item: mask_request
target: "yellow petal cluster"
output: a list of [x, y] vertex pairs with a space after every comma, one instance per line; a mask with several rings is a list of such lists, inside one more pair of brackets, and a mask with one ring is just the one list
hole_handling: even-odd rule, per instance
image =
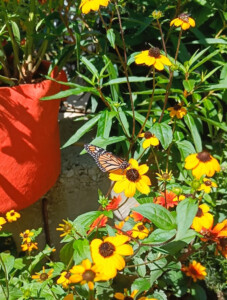
[[91, 11], [98, 11], [100, 8], [100, 6], [107, 7], [109, 3], [109, 0], [82, 0], [79, 8], [82, 10], [82, 13], [87, 14]]

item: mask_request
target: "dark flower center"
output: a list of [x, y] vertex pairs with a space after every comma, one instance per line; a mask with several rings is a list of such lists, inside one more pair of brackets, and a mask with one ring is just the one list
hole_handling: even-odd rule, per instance
[[153, 135], [151, 132], [147, 131], [146, 131], [144, 135], [145, 138], [148, 139], [154, 136]]
[[209, 153], [205, 151], [201, 151], [203, 152], [198, 153], [196, 157], [202, 162], [207, 162], [211, 160], [211, 157]]
[[192, 268], [190, 268], [190, 272], [194, 275], [198, 275], [198, 273], [196, 269]]
[[67, 279], [69, 279], [71, 275], [71, 274], [72, 273], [68, 272], [63, 276]]
[[43, 273], [41, 274], [40, 275], [40, 280], [44, 281], [48, 279], [48, 274], [44, 273]]
[[224, 248], [226, 248], [227, 246], [227, 238], [221, 238], [219, 242], [221, 247]]
[[10, 215], [10, 216], [14, 216], [15, 214], [15, 212], [11, 212]]
[[157, 58], [160, 56], [160, 49], [157, 47], [151, 47], [149, 50], [149, 51], [148, 55], [152, 57]]
[[179, 15], [178, 18], [185, 22], [189, 22], [189, 15], [187, 13], [183, 13]]
[[132, 300], [134, 299], [130, 296], [126, 296], [125, 295], [124, 300]]
[[213, 183], [209, 180], [208, 180], [203, 183], [207, 186], [211, 186], [212, 184]]
[[71, 230], [72, 226], [69, 224], [65, 224], [64, 227], [63, 227], [65, 232], [67, 232]]
[[143, 231], [145, 228], [145, 226], [144, 225], [140, 225], [137, 227], [139, 231]]
[[24, 238], [28, 238], [29, 235], [26, 233], [24, 233]]
[[181, 105], [177, 104], [175, 104], [173, 108], [174, 108], [175, 111], [177, 111], [181, 109], [182, 108]]
[[202, 217], [203, 216], [203, 212], [201, 208], [198, 208], [198, 210], [196, 216], [198, 217]]
[[167, 179], [171, 178], [170, 177], [168, 173], [163, 173], [162, 175], [163, 179], [167, 180]]
[[134, 182], [139, 179], [140, 176], [138, 171], [137, 170], [132, 168], [132, 169], [127, 170], [126, 175], [127, 179], [130, 181]]
[[100, 245], [99, 250], [100, 255], [104, 257], [104, 258], [112, 256], [115, 250], [115, 246], [112, 243], [108, 242], [104, 242]]
[[82, 274], [83, 280], [84, 280], [88, 282], [89, 281], [93, 281], [96, 275], [96, 273], [91, 270], [87, 270]]

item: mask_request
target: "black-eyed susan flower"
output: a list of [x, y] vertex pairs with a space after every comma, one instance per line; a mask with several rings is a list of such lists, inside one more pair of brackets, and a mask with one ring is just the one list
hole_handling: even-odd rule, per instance
[[203, 228], [206, 229], [211, 228], [213, 223], [213, 215], [209, 213], [210, 208], [209, 207], [207, 204], [203, 204], [199, 205], [198, 211], [194, 219], [193, 220], [192, 226], [191, 226], [195, 231], [200, 232]]
[[60, 274], [60, 276], [57, 281], [57, 284], [59, 284], [63, 286], [63, 288], [68, 288], [69, 284], [71, 284], [71, 279], [70, 281], [71, 274], [70, 272], [64, 271]]
[[24, 243], [28, 243], [31, 242], [31, 237], [34, 236], [34, 233], [27, 229], [28, 230], [26, 230], [22, 233], [20, 233], [20, 237], [22, 238], [22, 242]]
[[168, 208], [176, 206], [179, 203], [175, 201], [174, 200], [176, 196], [176, 194], [171, 191], [166, 191], [166, 193], [162, 192], [161, 195], [162, 196], [159, 196], [154, 199], [154, 203], [161, 205], [164, 207]]
[[41, 272], [36, 272], [35, 275], [32, 275], [32, 279], [34, 279], [40, 282], [43, 282], [51, 278], [52, 274], [54, 270], [55, 269], [50, 269], [47, 273], [46, 271], [44, 265]]
[[82, 261], [81, 265], [73, 266], [70, 270], [71, 273], [70, 280], [73, 283], [79, 283], [82, 285], [87, 283], [90, 290], [93, 290], [94, 288], [94, 282], [99, 281], [104, 281], [106, 280], [105, 276], [101, 270], [101, 269], [96, 266], [98, 265], [93, 265], [92, 267], [92, 264], [89, 259], [86, 259]]
[[128, 293], [127, 289], [124, 289], [124, 293], [120, 293], [118, 292], [114, 294], [114, 298], [118, 299], [119, 300], [132, 300], [136, 299], [135, 297], [138, 292], [138, 290], [131, 291], [133, 292], [129, 295], [129, 291]]
[[124, 191], [126, 197], [133, 197], [137, 188], [141, 193], [145, 194], [149, 194], [150, 190], [149, 186], [151, 185], [151, 182], [148, 176], [144, 175], [148, 171], [149, 167], [145, 164], [139, 166], [137, 161], [134, 159], [130, 159], [129, 162], [130, 166], [125, 170], [124, 171], [120, 170], [115, 171], [110, 173], [109, 176], [110, 180], [116, 181], [116, 184], [114, 186], [114, 190], [116, 193], [120, 193]]
[[192, 154], [186, 157], [185, 162], [185, 168], [189, 170], [192, 170], [192, 174], [195, 178], [199, 179], [204, 175], [211, 177], [216, 173], [214, 172], [219, 172], [221, 168], [219, 162], [211, 155], [206, 151], [203, 151], [199, 153]]
[[171, 26], [175, 25], [173, 26], [179, 27], [179, 26], [184, 30], [186, 30], [190, 28], [191, 27], [195, 27], [195, 20], [193, 18], [189, 17], [190, 16], [186, 13], [183, 13], [178, 16], [178, 17], [174, 19], [170, 22], [170, 26]]
[[155, 66], [153, 67], [160, 71], [164, 69], [164, 65], [170, 66], [172, 65], [169, 59], [165, 56], [161, 54], [160, 53], [160, 49], [156, 47], [153, 47], [148, 50], [143, 51], [135, 56], [135, 63], [138, 64], [144, 64], [148, 66]]
[[176, 104], [172, 107], [168, 107], [170, 108], [166, 109], [170, 111], [170, 117], [173, 118], [176, 116], [178, 119], [182, 119], [186, 114], [187, 113], [187, 109], [183, 107], [183, 106], [179, 104]]
[[72, 229], [72, 224], [70, 222], [63, 219], [63, 222], [66, 224], [59, 224], [59, 227], [55, 229], [58, 231], [63, 231], [63, 233], [59, 236], [61, 237], [65, 236], [71, 233]]
[[193, 262], [188, 265], [190, 266], [183, 266], [181, 269], [186, 275], [192, 278], [195, 283], [198, 280], [203, 280], [207, 274], [206, 272], [206, 268], [199, 263], [194, 260], [193, 261]]
[[94, 264], [101, 268], [103, 273], [107, 280], [115, 277], [117, 273], [117, 270], [122, 270], [125, 266], [125, 261], [123, 256], [133, 255], [133, 250], [132, 245], [126, 244], [130, 238], [124, 235], [115, 235], [117, 236], [109, 237], [105, 238], [103, 242], [101, 239], [96, 239], [92, 240], [91, 245], [90, 243], [91, 254]]
[[34, 249], [38, 249], [38, 245], [37, 247], [38, 244], [33, 242], [27, 242], [29, 243], [25, 243], [21, 245], [22, 251], [26, 251], [30, 252]]
[[170, 181], [172, 178], [172, 171], [167, 172], [169, 171], [167, 169], [165, 172], [161, 170], [161, 175], [160, 173], [156, 173], [157, 177], [158, 175], [157, 179], [161, 181]]
[[149, 148], [151, 146], [155, 146], [159, 145], [159, 141], [155, 135], [148, 131], [145, 132], [140, 134], [139, 133], [139, 137], [145, 138], [145, 140], [144, 140], [142, 145], [144, 149]]
[[214, 188], [212, 187], [216, 188], [217, 186], [217, 184], [213, 181], [212, 180], [207, 178], [203, 178], [203, 182], [198, 189], [198, 191], [204, 191], [205, 193], [209, 193], [211, 192], [211, 188]]
[[17, 221], [17, 218], [18, 220], [21, 216], [19, 213], [14, 210], [10, 210], [10, 211], [6, 213], [6, 217], [7, 221], [11, 223], [12, 222]]
[[207, 241], [210, 240], [215, 242], [219, 242], [219, 239], [223, 238], [227, 238], [227, 219], [225, 219], [225, 220], [215, 225], [213, 229], [212, 230], [213, 224], [207, 229], [203, 229], [201, 232], [201, 233], [204, 237], [202, 239], [203, 241]]
[[2, 225], [6, 224], [6, 221], [4, 217], [0, 217], [0, 231], [2, 229]]
[[147, 227], [145, 227], [145, 225], [141, 222], [138, 223], [133, 227], [131, 231], [131, 235], [133, 238], [137, 238], [141, 239], [141, 240], [145, 238], [149, 235], [149, 231]]
[[109, 0], [82, 0], [79, 8], [82, 10], [82, 13], [87, 14], [92, 10], [93, 11], [98, 11], [100, 8], [100, 6], [107, 7], [109, 3]]

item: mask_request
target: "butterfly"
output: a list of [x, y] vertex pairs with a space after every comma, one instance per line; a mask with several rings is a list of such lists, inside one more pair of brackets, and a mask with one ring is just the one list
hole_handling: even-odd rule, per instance
[[110, 152], [108, 152], [104, 149], [90, 144], [85, 144], [84, 147], [87, 152], [95, 159], [95, 161], [100, 169], [104, 172], [108, 172], [115, 171], [120, 169], [124, 170], [125, 169], [129, 166], [129, 163], [126, 161], [116, 156]]

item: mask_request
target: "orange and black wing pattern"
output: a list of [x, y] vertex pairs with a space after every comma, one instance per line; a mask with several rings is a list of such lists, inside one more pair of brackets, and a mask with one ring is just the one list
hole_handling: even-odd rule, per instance
[[84, 147], [87, 152], [95, 159], [96, 163], [100, 169], [104, 172], [110, 172], [115, 171], [121, 169], [126, 169], [129, 165], [130, 164], [126, 161], [116, 156], [110, 152], [108, 152], [104, 149], [90, 144], [85, 144]]

